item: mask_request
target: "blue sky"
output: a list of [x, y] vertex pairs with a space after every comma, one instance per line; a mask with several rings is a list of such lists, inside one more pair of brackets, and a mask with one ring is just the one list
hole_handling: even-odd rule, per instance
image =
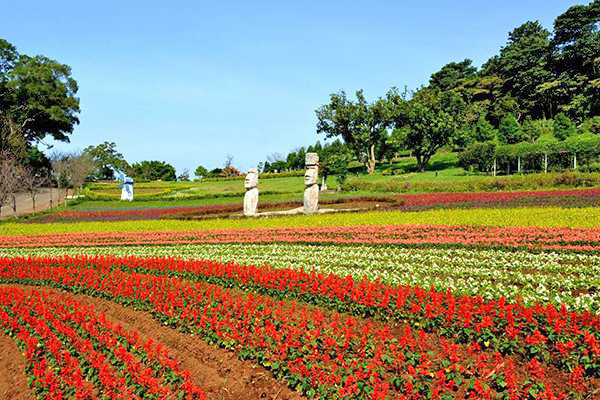
[[552, 0], [456, 1], [399, 0], [329, 1], [41, 1], [18, 0], [4, 4], [0, 36], [15, 45], [22, 54], [42, 54], [71, 66], [73, 75], [80, 87], [81, 121], [72, 135], [70, 144], [56, 144], [55, 149], [72, 150], [112, 140], [129, 162], [158, 159], [172, 163], [179, 172], [201, 165], [211, 168], [222, 165], [227, 154], [234, 155], [234, 164], [243, 170], [254, 166], [272, 152], [286, 153], [297, 147], [317, 141], [315, 109], [328, 101], [328, 94], [343, 89], [350, 92], [363, 88], [369, 100], [381, 96], [392, 86], [414, 88], [427, 83], [430, 75], [448, 62], [471, 58], [477, 66], [482, 64], [506, 42], [508, 32], [527, 20], [538, 20], [550, 30], [555, 17], [577, 2]]

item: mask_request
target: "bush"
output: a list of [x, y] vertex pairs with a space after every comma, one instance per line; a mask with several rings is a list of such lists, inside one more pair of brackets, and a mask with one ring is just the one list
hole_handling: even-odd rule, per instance
[[500, 142], [504, 144], [512, 144], [520, 142], [523, 140], [523, 134], [522, 129], [516, 118], [511, 114], [501, 119], [499, 126], [498, 133], [498, 137]]
[[560, 113], [555, 116], [553, 126], [554, 136], [560, 140], [564, 140], [570, 137], [575, 135], [577, 133], [577, 129], [574, 123], [563, 113]]
[[600, 116], [594, 116], [594, 117], [587, 120], [581, 125], [580, 129], [581, 133], [585, 133], [600, 134]]
[[489, 141], [487, 142], [477, 142], [470, 145], [464, 151], [459, 154], [459, 166], [466, 170], [472, 169], [479, 172], [488, 172], [492, 170], [494, 156], [496, 149], [496, 143]]

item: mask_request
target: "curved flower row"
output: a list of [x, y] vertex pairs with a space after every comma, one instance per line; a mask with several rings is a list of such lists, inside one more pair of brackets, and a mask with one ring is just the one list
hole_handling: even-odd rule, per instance
[[390, 226], [349, 226], [305, 227], [289, 228], [186, 231], [141, 232], [107, 232], [55, 234], [46, 234], [23, 236], [0, 236], [0, 247], [78, 246], [140, 244], [175, 244], [235, 242], [244, 243], [264, 243], [271, 242], [294, 243], [343, 243], [352, 244], [359, 243], [413, 245], [447, 245], [524, 248], [528, 249], [598, 251], [600, 247], [600, 228], [574, 229], [565, 228], [521, 227], [413, 225], [394, 225]]
[[453, 293], [472, 296], [480, 295], [487, 300], [504, 298], [513, 301], [520, 297], [525, 305], [533, 306], [537, 302], [546, 303], [551, 302], [559, 307], [563, 303], [572, 311], [588, 310], [597, 314], [600, 310], [600, 294], [592, 289], [600, 287], [600, 254], [565, 252], [536, 252], [492, 249], [488, 250], [461, 248], [406, 248], [395, 246], [361, 246], [269, 243], [252, 244], [221, 243], [215, 244], [115, 246], [71, 247], [0, 248], [0, 257], [40, 257], [83, 254], [147, 257], [179, 257], [185, 259], [201, 259], [217, 261], [224, 263], [234, 261], [243, 265], [259, 265], [266, 264], [279, 268], [301, 269], [342, 276], [350, 275], [359, 280], [365, 277], [372, 281], [379, 279], [383, 282], [394, 286], [398, 285], [428, 287], [434, 286], [438, 291], [451, 289]]
[[13, 337], [24, 352], [26, 359], [26, 370], [31, 377], [28, 382], [33, 386], [39, 397], [55, 399], [73, 397], [80, 399], [104, 397], [128, 399], [139, 398], [162, 398], [180, 396], [191, 398], [205, 399], [204, 393], [191, 382], [189, 372], [180, 369], [178, 360], [171, 357], [161, 343], [150, 339], [143, 341], [136, 332], [127, 332], [122, 328], [107, 321], [103, 314], [96, 313], [93, 308], [76, 301], [71, 296], [57, 295], [53, 292], [6, 287], [0, 286], [0, 325]]
[[[310, 397], [329, 398], [370, 398], [374, 399], [439, 397], [446, 394], [462, 397], [495, 398], [498, 394], [518, 398], [531, 394], [561, 399], [567, 395], [556, 388], [556, 375], [551, 379], [547, 373], [548, 367], [542, 363], [544, 354], [537, 354], [518, 374], [515, 360], [498, 352], [483, 351], [493, 338], [482, 343], [455, 344], [444, 339], [439, 340], [422, 329], [412, 329], [407, 325], [384, 324], [321, 311], [317, 307], [302, 306], [294, 301], [278, 301], [268, 296], [245, 294], [208, 283], [193, 283], [177, 277], [152, 276], [103, 266], [101, 261], [88, 259], [77, 266], [58, 260], [47, 260], [48, 265], [30, 263], [28, 270], [26, 264], [2, 267], [17, 281], [48, 284], [110, 298], [138, 308], [151, 311], [155, 317], [164, 323], [201, 336], [209, 341], [237, 351], [241, 358], [253, 360], [272, 370], [274, 374]], [[572, 373], [560, 375], [560, 379], [568, 380], [574, 395], [599, 384], [596, 379], [585, 379], [583, 366], [577, 363]]]
[[[580, 366], [591, 376], [600, 376], [600, 317], [586, 311], [582, 313], [569, 312], [565, 307], [558, 309], [552, 305], [528, 307], [518, 303], [509, 303], [504, 300], [485, 301], [480, 297], [455, 296], [451, 293], [405, 286], [395, 287], [377, 282], [357, 281], [353, 279], [288, 269], [277, 269], [266, 266], [261, 267], [243, 266], [233, 263], [223, 264], [218, 262], [155, 258], [151, 259], [77, 256], [73, 257], [29, 259], [0, 259], [0, 281], [13, 282], [45, 282], [67, 288], [82, 286], [101, 291], [118, 281], [130, 286], [147, 279], [157, 285], [184, 285], [185, 279], [206, 281], [228, 287], [236, 287], [284, 299], [297, 299], [361, 316], [376, 316], [380, 319], [408, 323], [453, 339], [457, 342], [476, 343], [504, 354], [516, 354], [529, 358], [535, 357], [567, 370]], [[168, 298], [163, 294], [148, 301], [159, 300], [161, 309], [186, 304], [187, 300]], [[139, 273], [149, 273], [172, 276], [168, 278], [150, 277]], [[130, 271], [129, 279], [125, 271]], [[203, 286], [198, 287], [201, 294]]]

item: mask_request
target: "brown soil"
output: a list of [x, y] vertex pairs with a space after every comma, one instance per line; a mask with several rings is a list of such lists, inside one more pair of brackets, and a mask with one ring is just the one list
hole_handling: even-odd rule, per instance
[[25, 359], [17, 347], [15, 342], [12, 338], [5, 334], [0, 332], [0, 398], [5, 399], [18, 400], [31, 399], [35, 398], [33, 391], [27, 385], [27, 379], [25, 373]]
[[97, 312], [106, 312], [107, 319], [120, 325], [129, 330], [137, 330], [143, 338], [151, 337], [160, 341], [171, 350], [171, 354], [182, 361], [182, 367], [189, 370], [197, 385], [201, 387], [210, 399], [301, 399], [302, 395], [293, 391], [284, 383], [278, 381], [264, 368], [249, 361], [240, 361], [234, 353], [207, 343], [199, 338], [178, 332], [155, 321], [149, 313], [133, 310], [110, 301], [85, 295], [78, 294], [72, 296], [79, 301], [93, 305]]

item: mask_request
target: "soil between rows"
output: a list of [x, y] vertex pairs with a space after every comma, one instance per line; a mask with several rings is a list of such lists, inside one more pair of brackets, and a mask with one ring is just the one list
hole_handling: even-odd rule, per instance
[[23, 400], [35, 398], [33, 391], [27, 385], [27, 378], [25, 372], [25, 359], [12, 338], [0, 331], [0, 399]]
[[[119, 324], [127, 330], [137, 330], [144, 339], [149, 337], [160, 341], [170, 350], [170, 354], [180, 360], [183, 368], [189, 370], [195, 382], [206, 394], [209, 399], [253, 399], [294, 400], [303, 398], [299, 393], [292, 390], [283, 382], [277, 381], [267, 369], [251, 362], [239, 360], [235, 353], [209, 344], [197, 337], [182, 333], [160, 324], [147, 312], [137, 311], [107, 300], [81, 294], [74, 294], [45, 286], [11, 285], [1, 285], [26, 289], [51, 290], [57, 293], [63, 293], [83, 303], [92, 305], [97, 312], [105, 312], [108, 321]], [[26, 399], [33, 398], [32, 392], [27, 388], [24, 370], [24, 359], [14, 343], [13, 339], [6, 335], [0, 335], [0, 342], [0, 399]], [[10, 358], [10, 365], [3, 360], [5, 343], [12, 344], [17, 355]], [[23, 386], [30, 397], [16, 397], [10, 393], [24, 393]], [[10, 371], [7, 377], [5, 371]]]

